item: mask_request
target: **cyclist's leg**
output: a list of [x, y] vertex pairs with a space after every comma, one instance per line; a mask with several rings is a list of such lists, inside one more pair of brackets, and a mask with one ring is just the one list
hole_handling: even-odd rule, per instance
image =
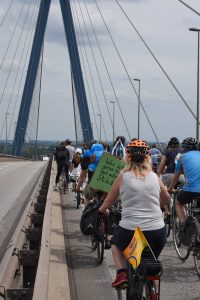
[[57, 186], [60, 176], [62, 172], [63, 166], [63, 164], [58, 164], [57, 167], [57, 173], [55, 181], [56, 186]]
[[184, 191], [180, 191], [177, 196], [177, 198], [175, 204], [176, 212], [179, 219], [180, 224], [185, 224], [186, 219], [185, 204], [190, 203], [192, 202], [193, 198], [193, 193]]
[[68, 190], [68, 185], [70, 181], [69, 172], [69, 165], [67, 164], [65, 164], [64, 167], [66, 179], [67, 186], [66, 187]]
[[119, 226], [117, 226], [114, 232], [114, 234], [111, 240], [111, 247], [113, 259], [115, 265], [116, 271], [116, 278], [112, 284], [112, 287], [116, 287], [121, 285], [122, 283], [126, 283], [128, 282], [127, 269], [127, 263], [122, 251], [128, 246], [133, 236], [134, 232], [133, 230], [128, 230]]

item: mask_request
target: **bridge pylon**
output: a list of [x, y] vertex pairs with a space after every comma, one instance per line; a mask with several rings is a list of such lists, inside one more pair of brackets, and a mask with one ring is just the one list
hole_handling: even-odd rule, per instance
[[[31, 104], [39, 65], [44, 38], [51, 0], [41, 0], [33, 42], [25, 84], [22, 97], [14, 139], [12, 149], [12, 155], [21, 156], [23, 144], [25, 139], [26, 130], [28, 122]], [[71, 8], [70, 0], [59, 0], [60, 4], [65, 32], [67, 43], [71, 66], [72, 74], [80, 116], [80, 118], [83, 136], [84, 141], [93, 140], [93, 135], [88, 106], [84, 84], [82, 73], [80, 60], [77, 43], [74, 25]]]

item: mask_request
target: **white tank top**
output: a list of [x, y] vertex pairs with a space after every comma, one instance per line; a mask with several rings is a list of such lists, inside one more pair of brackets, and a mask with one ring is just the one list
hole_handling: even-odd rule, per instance
[[126, 172], [122, 174], [123, 180], [120, 189], [120, 196], [122, 203], [122, 218], [119, 225], [124, 228], [131, 230], [135, 230], [138, 225], [142, 231], [156, 230], [164, 227], [164, 223], [160, 206], [160, 186], [158, 176], [154, 172], [150, 172], [147, 176], [136, 177], [130, 172]]

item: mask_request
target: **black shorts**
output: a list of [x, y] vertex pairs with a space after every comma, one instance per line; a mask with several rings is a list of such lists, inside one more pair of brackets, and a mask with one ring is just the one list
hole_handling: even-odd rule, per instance
[[200, 193], [194, 192], [190, 192], [181, 190], [178, 194], [177, 197], [178, 202], [184, 205], [185, 204], [190, 203], [194, 200], [193, 199], [198, 197], [199, 199], [200, 197]]
[[[165, 227], [162, 228], [157, 230], [147, 231], [143, 231], [143, 233], [149, 243], [150, 246], [156, 258], [159, 256], [165, 244], [166, 240], [166, 231]], [[110, 243], [115, 245], [122, 251], [127, 247], [132, 239], [134, 232], [133, 230], [129, 230], [122, 227], [121, 226], [117, 226], [114, 232], [114, 234]]]

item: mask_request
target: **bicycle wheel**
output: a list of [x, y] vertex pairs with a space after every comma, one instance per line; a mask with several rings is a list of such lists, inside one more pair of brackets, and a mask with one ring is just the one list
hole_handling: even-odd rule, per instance
[[196, 271], [198, 276], [200, 277], [200, 245], [196, 248], [195, 248], [194, 252], [193, 256], [194, 254], [194, 263]]
[[165, 223], [166, 234], [166, 238], [168, 238], [170, 235], [171, 228], [171, 224], [169, 223]]
[[122, 290], [119, 288], [117, 290], [116, 288], [117, 294], [117, 299], [119, 300], [123, 300]]
[[154, 282], [153, 280], [147, 280], [149, 279], [145, 280], [145, 284], [143, 285], [143, 289], [142, 300], [159, 300], [159, 294], [157, 294]]
[[102, 264], [104, 256], [104, 239], [102, 240], [98, 240], [97, 243], [97, 248], [96, 246], [97, 252], [97, 260], [98, 264]]
[[143, 300], [143, 292], [144, 280], [139, 279], [135, 273], [135, 272], [131, 265], [129, 263], [128, 265], [128, 283], [126, 293], [126, 300]]
[[189, 256], [191, 249], [189, 246], [186, 246], [181, 243], [179, 236], [179, 221], [177, 217], [175, 212], [175, 208], [174, 207], [173, 226], [173, 239], [175, 250], [179, 258], [183, 261], [185, 261]]
[[97, 247], [97, 240], [95, 236], [94, 235], [93, 233], [91, 236], [91, 239], [92, 251], [95, 251]]
[[97, 258], [98, 264], [101, 264], [103, 262], [104, 254], [105, 245], [106, 229], [106, 217], [104, 215], [100, 214], [99, 216], [98, 223], [98, 227], [97, 232], [98, 230], [97, 245]]
[[81, 193], [80, 192], [76, 192], [76, 207], [78, 210], [80, 205], [81, 199]]

